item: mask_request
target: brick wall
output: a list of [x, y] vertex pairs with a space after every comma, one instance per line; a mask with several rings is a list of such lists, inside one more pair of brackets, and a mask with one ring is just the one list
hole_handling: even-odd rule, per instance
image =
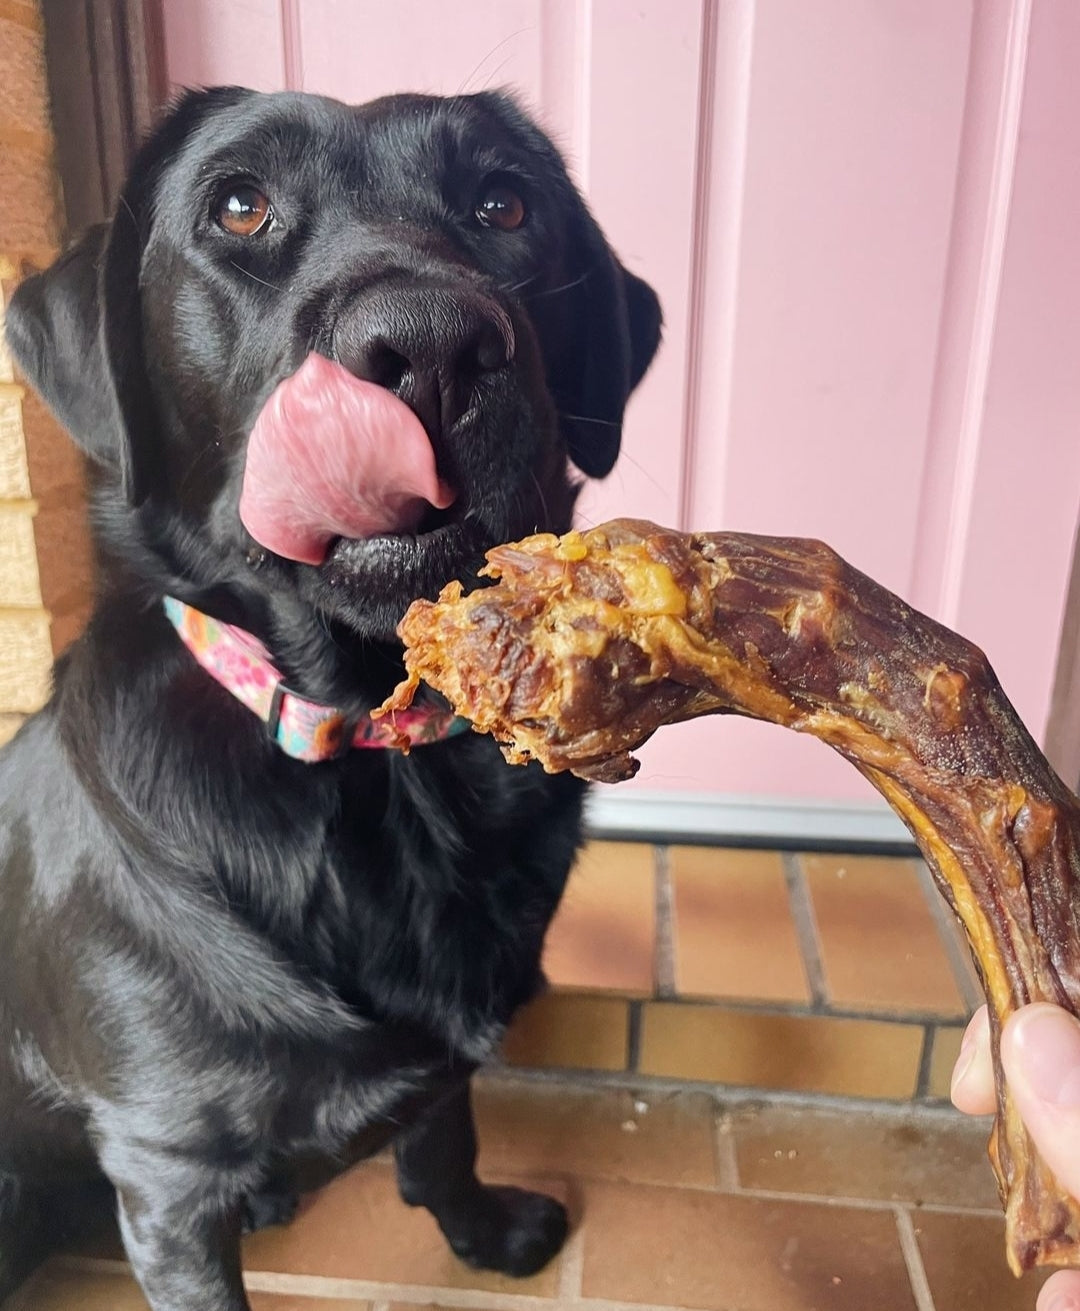
[[[78, 634], [88, 612], [92, 587], [81, 456], [38, 399], [16, 378], [10, 357], [0, 343], [0, 742], [9, 738], [25, 715], [38, 709], [48, 695], [52, 658]], [[56, 176], [46, 80], [42, 18], [37, 0], [0, 0], [0, 316], [20, 275], [48, 265], [58, 252], [61, 233], [59, 184]]]

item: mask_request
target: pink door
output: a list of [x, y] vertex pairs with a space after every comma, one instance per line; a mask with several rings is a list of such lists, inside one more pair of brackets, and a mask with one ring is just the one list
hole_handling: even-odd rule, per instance
[[[583, 522], [632, 513], [677, 526], [822, 536], [859, 567], [983, 646], [1026, 723], [1044, 739], [1080, 499], [1080, 367], [1080, 81], [1080, 5], [1071, 0], [638, 0], [395, 0], [165, 0], [168, 71], [174, 84], [232, 83], [311, 90], [358, 102], [397, 89], [449, 93], [512, 85], [555, 135], [625, 263], [656, 285], [667, 310], [666, 346], [632, 406], [621, 464], [582, 501]], [[836, 837], [899, 836], [902, 831], [862, 778], [820, 744], [749, 721], [707, 720], [669, 730], [644, 748], [639, 779], [598, 795], [594, 814], [604, 827]]]

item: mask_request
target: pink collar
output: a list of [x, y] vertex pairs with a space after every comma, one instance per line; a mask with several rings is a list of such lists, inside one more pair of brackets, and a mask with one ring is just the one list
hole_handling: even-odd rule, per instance
[[437, 742], [469, 729], [469, 720], [455, 716], [452, 710], [433, 706], [414, 707], [374, 722], [366, 713], [356, 722], [339, 709], [314, 702], [287, 688], [264, 646], [249, 633], [204, 614], [171, 597], [164, 598], [165, 613], [199, 664], [266, 724], [269, 737], [287, 754], [302, 761], [317, 762], [339, 758], [351, 748], [399, 747]]

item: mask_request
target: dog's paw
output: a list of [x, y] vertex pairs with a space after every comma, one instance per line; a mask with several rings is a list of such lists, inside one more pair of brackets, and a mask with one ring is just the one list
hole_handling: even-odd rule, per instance
[[452, 1249], [459, 1258], [475, 1268], [491, 1269], [516, 1277], [524, 1277], [537, 1273], [560, 1251], [567, 1237], [569, 1226], [566, 1209], [557, 1201], [544, 1195], [509, 1187], [482, 1187], [466, 1208], [456, 1212], [442, 1227]]
[[299, 1203], [299, 1196], [294, 1192], [265, 1191], [246, 1196], [242, 1205], [241, 1216], [241, 1229], [243, 1234], [250, 1234], [263, 1229], [290, 1223], [295, 1216]]

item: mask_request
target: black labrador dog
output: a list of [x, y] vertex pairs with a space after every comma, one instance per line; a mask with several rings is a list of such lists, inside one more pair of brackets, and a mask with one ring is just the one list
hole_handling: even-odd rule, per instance
[[[576, 490], [567, 457], [587, 476], [605, 475], [617, 456], [624, 405], [657, 348], [661, 316], [655, 294], [616, 261], [549, 141], [505, 96], [395, 97], [352, 108], [321, 98], [223, 88], [185, 95], [139, 153], [114, 218], [15, 293], [7, 330], [18, 363], [91, 459], [99, 588], [89, 629], [58, 664], [53, 699], [0, 756], [0, 1295], [18, 1283], [60, 1223], [62, 1194], [84, 1179], [114, 1192], [126, 1251], [153, 1311], [244, 1311], [238, 1243], [243, 1227], [283, 1216], [320, 1161], [336, 1169], [393, 1141], [403, 1200], [429, 1208], [460, 1258], [519, 1276], [538, 1270], [564, 1242], [566, 1213], [550, 1198], [478, 1183], [468, 1082], [518, 1008], [541, 988], [540, 948], [580, 838], [581, 785], [504, 763], [493, 741], [454, 728], [437, 705], [412, 752], [361, 748], [368, 715], [403, 674], [394, 628], [410, 601], [475, 572], [487, 547], [534, 531], [567, 529]], [[373, 508], [356, 533], [292, 523], [281, 506], [242, 517], [254, 430], [312, 467], [294, 477], [279, 449], [260, 466], [261, 496], [314, 496], [338, 463]], [[283, 696], [296, 707], [331, 708], [335, 727], [314, 759], [289, 750], [280, 725]], [[239, 642], [274, 695], [260, 710], [206, 655], [223, 634]], [[292, 429], [271, 411], [281, 394], [293, 407]]]

